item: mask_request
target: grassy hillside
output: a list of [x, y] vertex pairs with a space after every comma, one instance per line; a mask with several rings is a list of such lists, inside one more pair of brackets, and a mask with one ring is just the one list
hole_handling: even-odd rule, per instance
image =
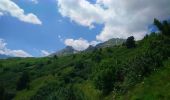
[[146, 78], [141, 82], [135, 86], [130, 90], [123, 96], [121, 96], [118, 98], [116, 99], [121, 100], [126, 100], [124, 99], [129, 100], [169, 100], [170, 98], [170, 76], [169, 78], [170, 74], [170, 58], [169, 60], [165, 62], [163, 68], [162, 68], [158, 70], [148, 77]]
[[170, 82], [168, 77], [169, 73], [170, 58], [170, 38], [168, 33], [167, 35], [167, 31], [161, 30], [160, 34], [153, 33], [144, 37], [144, 39], [135, 43], [133, 40], [133, 37], [128, 38], [125, 44], [106, 48], [95, 49], [92, 51], [66, 56], [57, 57], [57, 56], [52, 57], [36, 58], [13, 58], [0, 60], [0, 100], [12, 100], [10, 99], [19, 100], [111, 100], [116, 99], [129, 100], [133, 99], [142, 100], [144, 99], [149, 100], [153, 100], [161, 98], [169, 99], [169, 86]]

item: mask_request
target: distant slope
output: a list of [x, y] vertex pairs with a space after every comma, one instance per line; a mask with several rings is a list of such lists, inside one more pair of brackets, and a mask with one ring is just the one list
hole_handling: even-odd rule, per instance
[[111, 47], [117, 45], [121, 45], [124, 41], [125, 43], [125, 39], [115, 38], [113, 38], [105, 42], [101, 43], [100, 43], [95, 46], [90, 45], [85, 51], [85, 52], [88, 51], [94, 51], [92, 50], [102, 48]]
[[96, 48], [101, 48], [110, 47], [115, 45], [119, 45], [123, 43], [125, 40], [126, 39], [113, 38], [105, 42], [101, 43], [97, 45], [96, 44]]
[[[111, 39], [105, 42], [101, 43], [97, 44], [99, 45], [93, 46], [91, 45], [85, 50], [82, 52], [86, 52], [94, 50], [96, 48], [102, 48], [111, 47], [115, 45], [119, 45], [123, 43], [125, 40], [125, 39], [124, 39], [115, 38]], [[50, 55], [51, 56], [57, 55], [58, 56], [63, 56], [72, 54], [80, 52], [80, 51], [75, 50], [74, 48], [70, 46], [66, 46], [65, 48]]]
[[0, 59], [5, 59], [10, 57], [11, 56], [0, 54]]
[[67, 47], [63, 49], [52, 54], [49, 56], [54, 56], [55, 55], [59, 56], [63, 56], [76, 53], [79, 51], [73, 49], [73, 47], [69, 46], [67, 46]]

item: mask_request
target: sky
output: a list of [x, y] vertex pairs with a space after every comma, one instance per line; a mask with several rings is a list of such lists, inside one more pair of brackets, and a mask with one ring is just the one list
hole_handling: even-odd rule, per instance
[[0, 0], [0, 54], [21, 57], [39, 57], [48, 55], [53, 52], [60, 50], [66, 46], [71, 46], [75, 49], [81, 51], [85, 49], [90, 45], [95, 45], [98, 43], [106, 41], [112, 38], [126, 38], [133, 35], [137, 41], [142, 38], [151, 31], [156, 29], [152, 27], [153, 19], [156, 18], [160, 20], [164, 20], [170, 17], [170, 0], [127, 0], [129, 1], [121, 0]]

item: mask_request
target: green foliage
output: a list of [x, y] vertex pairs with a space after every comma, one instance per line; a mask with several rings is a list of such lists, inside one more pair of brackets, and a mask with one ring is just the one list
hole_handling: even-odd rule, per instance
[[11, 100], [15, 95], [16, 94], [12, 93], [7, 92], [5, 88], [4, 89], [4, 84], [3, 86], [1, 82], [0, 87], [0, 100]]
[[58, 56], [56, 55], [54, 55], [54, 59], [58, 59]]
[[161, 32], [163, 29], [162, 23], [157, 19], [155, 17], [154, 21], [154, 25], [155, 24]]
[[135, 41], [133, 36], [131, 36], [127, 38], [126, 43], [125, 43], [127, 48], [132, 48], [136, 47]]
[[77, 61], [74, 66], [75, 66], [75, 68], [80, 70], [84, 68], [85, 67], [84, 62], [80, 60], [81, 61]]
[[108, 93], [113, 90], [114, 80], [114, 75], [113, 71], [109, 70], [111, 69], [107, 69], [105, 70], [104, 70], [100, 72], [96, 75], [95, 80], [94, 78], [95, 85], [98, 89], [103, 90], [101, 91], [105, 94], [109, 94]]
[[97, 50], [99, 49], [95, 49], [93, 52], [92, 57], [92, 61], [94, 61], [98, 63], [101, 61], [102, 57], [101, 58], [101, 53], [102, 49]]
[[29, 86], [29, 82], [30, 80], [28, 72], [23, 72], [21, 77], [19, 79], [17, 83], [17, 90], [21, 90], [27, 88]]
[[159, 20], [155, 19], [154, 18], [154, 23], [162, 33], [163, 34], [169, 36], [170, 36], [170, 23], [168, 23], [165, 19], [165, 22], [164, 20], [162, 24]]
[[158, 70], [152, 74], [148, 77], [143, 80], [143, 81], [139, 83], [128, 91], [126, 94], [122, 95], [117, 97], [116, 100], [169, 100], [170, 98], [170, 87], [169, 83], [170, 67], [170, 60], [169, 60], [165, 62], [163, 66], [160, 70]]
[[4, 100], [5, 90], [5, 89], [2, 85], [1, 83], [0, 88], [0, 100]]

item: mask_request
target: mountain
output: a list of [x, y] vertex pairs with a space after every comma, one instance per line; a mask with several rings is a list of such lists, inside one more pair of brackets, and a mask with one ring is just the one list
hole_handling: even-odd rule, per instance
[[[92, 51], [96, 48], [102, 48], [111, 47], [115, 45], [119, 45], [123, 43], [125, 40], [126, 39], [113, 38], [105, 42], [101, 43], [97, 44], [99, 45], [93, 46], [91, 45], [85, 50], [81, 52], [84, 52]], [[55, 55], [59, 56], [63, 56], [72, 54], [80, 52], [80, 51], [75, 50], [73, 47], [69, 46], [67, 46], [67, 47], [61, 50], [51, 54], [50, 56], [54, 56]]]
[[84, 51], [84, 52], [93, 51], [95, 48], [96, 47], [91, 45], [85, 50]]
[[95, 49], [102, 48], [111, 47], [117, 45], [121, 45], [124, 41], [125, 43], [125, 39], [115, 38], [113, 38], [105, 42], [101, 43], [100, 43], [95, 46], [90, 45], [85, 51], [84, 49], [85, 52], [92, 51]]
[[5, 59], [10, 57], [10, 56], [2, 54], [0, 54], [0, 59]]
[[119, 45], [123, 43], [124, 41], [125, 43], [125, 39], [115, 38], [113, 38], [105, 42], [101, 43], [97, 45], [96, 44], [96, 48], [101, 48], [110, 47], [115, 45]]
[[51, 54], [50, 56], [54, 56], [55, 55], [59, 56], [63, 56], [71, 54], [77, 53], [78, 51], [74, 49], [74, 48], [70, 46], [65, 46], [67, 47], [61, 50]]

